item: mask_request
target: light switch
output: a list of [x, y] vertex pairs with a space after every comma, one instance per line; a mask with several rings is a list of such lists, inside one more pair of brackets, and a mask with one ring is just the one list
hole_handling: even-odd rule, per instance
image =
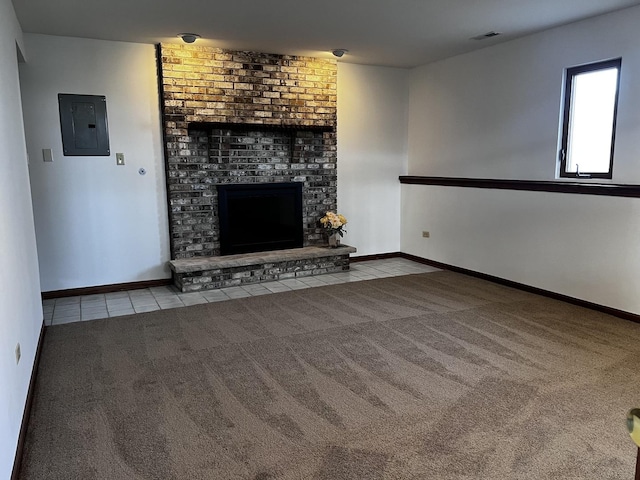
[[42, 150], [43, 154], [43, 158], [44, 162], [53, 162], [53, 160], [52, 149], [44, 149]]
[[119, 165], [125, 165], [124, 153], [116, 153], [116, 164]]

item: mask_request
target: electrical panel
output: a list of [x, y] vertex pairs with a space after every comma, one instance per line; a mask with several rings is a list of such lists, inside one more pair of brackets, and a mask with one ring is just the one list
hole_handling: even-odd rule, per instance
[[106, 104], [106, 96], [87, 95], [59, 94], [58, 96], [63, 146], [63, 155], [68, 156], [110, 156]]

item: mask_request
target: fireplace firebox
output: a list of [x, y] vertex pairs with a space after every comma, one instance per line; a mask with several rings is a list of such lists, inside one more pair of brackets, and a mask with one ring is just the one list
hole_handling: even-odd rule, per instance
[[288, 183], [242, 184], [228, 184], [218, 185], [218, 199], [220, 230], [220, 254], [226, 255], [278, 250], [303, 247], [302, 190], [302, 183], [292, 182]]

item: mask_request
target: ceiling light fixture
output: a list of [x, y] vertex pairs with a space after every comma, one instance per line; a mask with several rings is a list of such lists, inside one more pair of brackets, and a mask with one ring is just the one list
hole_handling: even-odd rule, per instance
[[201, 36], [197, 34], [193, 33], [181, 33], [177, 35], [180, 38], [186, 43], [189, 44], [194, 43], [197, 39], [201, 38]]
[[340, 49], [336, 49], [332, 50], [332, 53], [335, 57], [340, 58], [349, 50], [341, 48]]

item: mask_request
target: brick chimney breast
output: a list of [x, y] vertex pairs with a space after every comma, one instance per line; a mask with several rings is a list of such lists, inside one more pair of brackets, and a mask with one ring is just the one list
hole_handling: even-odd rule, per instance
[[320, 245], [326, 242], [316, 222], [325, 212], [337, 208], [337, 142], [336, 131], [337, 109], [337, 66], [334, 60], [240, 51], [228, 51], [210, 47], [181, 44], [160, 44], [158, 48], [159, 69], [163, 120], [172, 259], [220, 255], [216, 184], [224, 183], [303, 182], [304, 246]]

